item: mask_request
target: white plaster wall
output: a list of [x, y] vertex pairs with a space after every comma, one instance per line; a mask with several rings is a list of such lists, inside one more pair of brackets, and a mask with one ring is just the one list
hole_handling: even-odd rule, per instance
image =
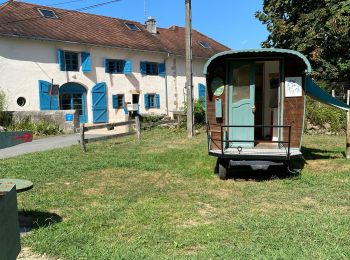
[[[40, 110], [38, 80], [50, 81], [54, 78], [54, 84], [62, 85], [68, 82], [75, 82], [84, 86], [87, 90], [86, 100], [88, 121], [92, 123], [91, 90], [97, 83], [106, 82], [107, 88], [107, 97], [109, 121], [122, 121], [126, 119], [123, 109], [116, 110], [112, 108], [112, 94], [125, 94], [125, 102], [132, 102], [132, 94], [140, 93], [140, 112], [146, 114], [152, 113], [159, 114], [166, 114], [166, 82], [167, 80], [169, 112], [183, 107], [184, 94], [183, 90], [186, 81], [185, 66], [185, 59], [177, 56], [170, 56], [166, 54], [88, 46], [76, 44], [32, 40], [16, 38], [6, 38], [0, 37], [0, 88], [7, 94], [7, 110], [17, 111], [26, 110]], [[81, 68], [81, 58], [79, 54], [80, 71], [72, 72], [60, 71], [57, 59], [57, 49], [69, 51], [90, 52], [92, 63], [90, 73], [82, 73]], [[133, 71], [131, 75], [105, 73], [104, 58], [117, 59], [128, 59], [133, 61]], [[151, 61], [161, 63], [166, 62], [167, 77], [153, 76], [141, 76], [140, 71], [140, 61]], [[194, 60], [193, 64], [194, 80], [194, 97], [198, 99], [198, 83], [205, 83], [205, 78], [202, 72], [206, 60]], [[160, 109], [144, 109], [144, 93], [156, 93], [160, 95]], [[25, 107], [19, 107], [15, 101], [21, 96], [25, 97], [27, 101]]]
[[[177, 59], [176, 63], [177, 71], [177, 75], [178, 75], [176, 80], [177, 84], [177, 89], [178, 105], [179, 109], [183, 108], [187, 98], [186, 97], [186, 72], [185, 59], [181, 57]], [[203, 69], [206, 62], [206, 60], [202, 59], [200, 60], [193, 60], [193, 93], [194, 99], [198, 99], [198, 84], [200, 83], [206, 85], [206, 81], [205, 77], [203, 73]]]

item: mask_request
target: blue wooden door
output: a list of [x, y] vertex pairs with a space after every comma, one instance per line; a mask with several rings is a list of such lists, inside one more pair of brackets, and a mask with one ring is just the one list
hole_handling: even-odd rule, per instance
[[[255, 73], [253, 64], [247, 63], [245, 64], [232, 64], [230, 67], [230, 82], [229, 105], [229, 120], [230, 125], [243, 126], [254, 126], [254, 116], [255, 84]], [[238, 140], [235, 142], [230, 143], [230, 147], [237, 147], [239, 146], [248, 148], [250, 147], [254, 147], [254, 127], [234, 127], [229, 129], [229, 136], [230, 140]]]
[[93, 87], [92, 92], [92, 105], [93, 123], [105, 123], [108, 121], [107, 108], [106, 84], [104, 83], [98, 83]]
[[199, 101], [201, 102], [204, 109], [206, 108], [206, 86], [203, 84], [199, 83], [198, 86], [198, 91]]
[[46, 81], [40, 80], [39, 81], [39, 96], [40, 106], [40, 110], [58, 110], [59, 108], [58, 102], [58, 98], [55, 94], [55, 96], [50, 96], [49, 94], [49, 90], [51, 83]]

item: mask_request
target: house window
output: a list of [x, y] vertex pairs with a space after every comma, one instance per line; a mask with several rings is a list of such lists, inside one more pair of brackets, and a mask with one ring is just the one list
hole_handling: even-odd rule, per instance
[[164, 77], [165, 77], [166, 73], [166, 68], [165, 63], [150, 62], [146, 61], [141, 61], [140, 64], [140, 71], [142, 75], [158, 75]]
[[117, 60], [107, 59], [106, 62], [106, 73], [123, 73], [124, 69], [125, 61], [123, 60]]
[[124, 104], [124, 95], [117, 95], [118, 97], [118, 104], [117, 108], [123, 108]]
[[155, 106], [155, 99], [156, 95], [154, 94], [149, 94], [148, 97], [148, 107], [150, 108], [154, 108]]
[[54, 11], [45, 9], [38, 9], [39, 12], [43, 17], [47, 18], [58, 19], [58, 17], [55, 13]]
[[200, 41], [199, 44], [204, 48], [209, 49], [213, 48], [209, 45], [209, 43], [205, 41]]
[[126, 27], [130, 30], [135, 31], [140, 31], [140, 30], [135, 24], [131, 23], [125, 23]]
[[116, 109], [124, 108], [124, 94], [116, 94], [118, 95], [113, 95], [112, 98], [112, 106], [115, 110]]
[[79, 70], [78, 61], [78, 53], [72, 52], [68, 52], [66, 51], [64, 56], [65, 58], [65, 70], [68, 71], [77, 71]]
[[158, 75], [158, 63], [148, 62], [146, 64], [146, 75]]
[[160, 96], [159, 94], [155, 94], [151, 93], [152, 94], [145, 94], [145, 107], [146, 109], [153, 108], [160, 108]]
[[26, 99], [23, 97], [19, 97], [17, 100], [17, 105], [21, 107], [25, 106], [26, 102]]

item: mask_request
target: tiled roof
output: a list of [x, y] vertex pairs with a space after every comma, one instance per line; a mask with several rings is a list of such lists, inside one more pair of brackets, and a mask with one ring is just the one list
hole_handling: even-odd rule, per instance
[[[20, 2], [12, 1], [4, 4], [0, 9], [0, 35], [7, 36], [12, 36], [48, 40], [70, 42], [103, 46], [169, 53], [180, 55], [185, 55], [185, 29], [182, 27], [173, 26], [167, 29], [161, 28], [157, 28], [158, 34], [152, 34], [148, 32], [143, 24], [137, 22], [85, 13]], [[193, 29], [193, 57], [199, 57], [208, 58], [217, 53], [228, 50], [227, 47], [204, 35]], [[58, 19], [43, 18], [38, 12], [38, 8], [53, 10], [58, 15]], [[132, 31], [125, 26], [125, 23], [133, 23], [139, 27], [141, 31]], [[204, 48], [198, 43], [202, 41], [207, 42], [212, 48]]]

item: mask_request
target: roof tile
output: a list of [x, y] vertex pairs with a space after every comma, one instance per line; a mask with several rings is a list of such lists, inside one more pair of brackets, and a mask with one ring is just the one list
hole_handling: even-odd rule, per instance
[[[49, 7], [21, 2], [11, 1], [0, 7], [0, 35], [7, 36], [14, 36], [43, 39], [58, 41], [64, 41], [104, 46], [142, 50], [160, 52], [167, 52], [179, 55], [185, 55], [185, 28], [181, 27], [173, 26], [167, 29], [158, 28], [158, 34], [153, 34], [147, 31], [144, 25], [137, 22], [103, 16], [68, 10]], [[217, 53], [228, 50], [227, 47], [204, 35], [193, 29], [193, 57], [199, 57], [208, 58]], [[38, 8], [43, 8], [52, 10], [58, 15], [59, 19], [44, 18], [38, 13]], [[141, 31], [132, 31], [125, 26], [125, 22], [133, 23], [139, 27]], [[199, 45], [198, 41], [207, 41], [212, 48], [206, 49]]]

